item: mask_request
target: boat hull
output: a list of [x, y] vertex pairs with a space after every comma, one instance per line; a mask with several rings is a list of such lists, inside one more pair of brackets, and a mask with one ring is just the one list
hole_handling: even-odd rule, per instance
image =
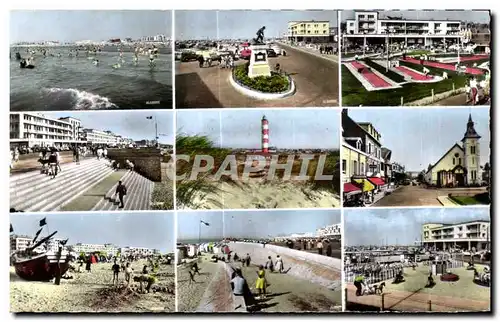
[[17, 261], [14, 264], [16, 274], [21, 278], [25, 280], [34, 281], [48, 281], [54, 278], [56, 274], [58, 262], [61, 272], [61, 276], [65, 274], [69, 268], [69, 263], [66, 255], [62, 255], [58, 261], [57, 259], [57, 255], [53, 254], [45, 254], [30, 259]]

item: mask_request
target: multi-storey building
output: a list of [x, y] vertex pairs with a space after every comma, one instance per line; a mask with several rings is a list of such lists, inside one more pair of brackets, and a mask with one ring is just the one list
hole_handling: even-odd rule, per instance
[[316, 21], [313, 20], [309, 21], [289, 21], [288, 26], [287, 40], [294, 42], [317, 43], [326, 43], [333, 42], [334, 35], [331, 34], [330, 25], [329, 21]]
[[109, 255], [114, 256], [118, 253], [119, 249], [118, 247], [112, 244], [106, 243], [108, 244], [96, 244], [80, 243], [76, 243], [78, 244], [72, 245], [72, 247], [74, 252], [79, 253], [84, 253], [86, 254], [100, 252], [105, 252], [109, 257]]
[[341, 224], [332, 224], [334, 225], [330, 225], [317, 229], [316, 234], [319, 237], [337, 237], [341, 236]]
[[382, 147], [381, 140], [381, 135], [372, 123], [362, 122], [357, 122], [350, 118], [346, 109], [342, 110], [342, 133], [343, 137], [342, 166], [342, 180], [344, 187], [344, 197], [350, 197], [356, 195], [368, 197], [373, 197], [373, 192], [387, 188], [388, 183], [392, 180], [392, 168], [390, 159], [392, 152], [388, 149]]
[[482, 250], [489, 250], [491, 241], [490, 228], [490, 222], [485, 220], [475, 220], [477, 221], [462, 222], [454, 224], [432, 223], [427, 223], [422, 226], [422, 243], [425, 247], [443, 250], [454, 248], [459, 248], [469, 250], [473, 248], [477, 251]]
[[83, 130], [84, 134], [83, 135], [86, 141], [91, 144], [101, 144], [113, 146], [117, 145], [119, 142], [119, 136], [110, 131], [104, 131], [92, 129], [87, 129], [87, 128]]
[[347, 19], [345, 29], [344, 39], [354, 40], [357, 38], [361, 38], [365, 40], [368, 38], [375, 40], [379, 38], [385, 39], [389, 35], [395, 42], [401, 42], [408, 46], [414, 45], [431, 46], [448, 42], [459, 43], [465, 27], [459, 20], [442, 20], [420, 19], [405, 19], [401, 17], [382, 17], [381, 13], [374, 11], [356, 11], [354, 19]]
[[40, 113], [23, 112], [21, 113], [10, 113], [10, 141], [13, 145], [30, 147], [37, 146], [52, 146], [59, 147], [76, 143], [80, 143], [78, 134], [79, 132], [80, 121], [74, 118], [68, 118], [58, 119], [48, 117]]
[[154, 249], [143, 247], [125, 247], [120, 249], [120, 252], [122, 256], [127, 256], [132, 255], [137, 256], [135, 255], [142, 256], [146, 256], [157, 255], [161, 253], [158, 249]]
[[[33, 237], [27, 236], [15, 235], [10, 236], [10, 251], [12, 252], [21, 251], [25, 251], [28, 247], [28, 246], [32, 245]], [[52, 238], [48, 243], [41, 245], [34, 249], [35, 252], [42, 252], [46, 251], [57, 252], [61, 243], [65, 239], [61, 238]], [[43, 237], [40, 237], [36, 240], [38, 241]]]

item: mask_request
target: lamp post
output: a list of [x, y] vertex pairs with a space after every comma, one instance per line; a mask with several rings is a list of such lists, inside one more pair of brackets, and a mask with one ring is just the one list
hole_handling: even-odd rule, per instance
[[389, 49], [390, 45], [390, 34], [394, 33], [395, 31], [394, 29], [390, 28], [388, 31], [386, 39], [386, 52], [387, 56], [386, 65], [386, 72], [390, 71], [389, 70], [389, 65], [390, 57], [389, 59], [390, 51]]

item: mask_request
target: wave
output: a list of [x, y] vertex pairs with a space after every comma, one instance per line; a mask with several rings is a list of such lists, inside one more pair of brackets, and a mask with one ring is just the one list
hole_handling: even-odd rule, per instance
[[109, 98], [97, 95], [92, 93], [71, 88], [67, 89], [63, 88], [44, 88], [44, 91], [50, 96], [55, 96], [54, 98], [58, 100], [64, 100], [66, 97], [73, 104], [72, 108], [77, 110], [90, 109], [104, 109], [119, 108], [116, 104], [112, 103]]

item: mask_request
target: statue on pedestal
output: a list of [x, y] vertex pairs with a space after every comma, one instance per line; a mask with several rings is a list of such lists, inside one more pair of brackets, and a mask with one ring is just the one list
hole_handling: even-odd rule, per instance
[[265, 25], [258, 30], [256, 34], [257, 36], [257, 38], [254, 38], [254, 44], [258, 45], [260, 44], [264, 44], [263, 38], [264, 40], [264, 35]]

